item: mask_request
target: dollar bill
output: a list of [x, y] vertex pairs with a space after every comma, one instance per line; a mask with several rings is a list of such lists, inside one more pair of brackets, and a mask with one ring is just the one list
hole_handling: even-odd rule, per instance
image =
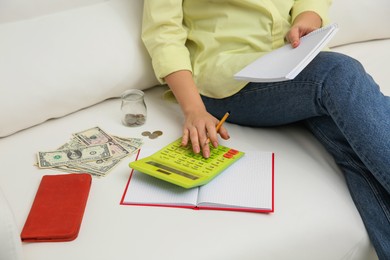
[[41, 160], [42, 167], [41, 166], [39, 160], [36, 165], [41, 168], [50, 168], [56, 170], [65, 172], [88, 173], [95, 177], [106, 177], [121, 161], [121, 160], [138, 152], [138, 151], [143, 144], [143, 139], [139, 138], [121, 137], [109, 134], [105, 132], [99, 127], [95, 127], [73, 134], [71, 139], [64, 144], [58, 147], [56, 151], [51, 151], [53, 156], [59, 155], [60, 151], [74, 151], [84, 149], [88, 147], [103, 145], [107, 146], [111, 155], [105, 158], [99, 158], [95, 160], [67, 160], [63, 159], [64, 154], [61, 154], [63, 161], [50, 159], [45, 158], [45, 161]]
[[75, 169], [83, 171], [91, 172], [97, 175], [102, 176], [106, 176], [114, 167], [118, 165], [121, 160], [120, 158], [107, 158], [109, 159], [104, 159], [88, 162], [76, 164], [69, 164], [68, 166]]
[[83, 147], [88, 146], [77, 139], [78, 138], [72, 137], [74, 138], [71, 138], [68, 142], [57, 148], [57, 150], [70, 149], [76, 149], [80, 147]]
[[140, 138], [135, 138], [119, 137], [113, 135], [112, 137], [124, 148], [129, 152], [129, 153], [121, 157], [118, 156], [95, 161], [87, 162], [87, 163], [71, 165], [77, 169], [84, 169], [85, 171], [93, 173], [94, 176], [99, 177], [104, 177], [109, 173], [119, 164], [121, 160], [128, 156], [135, 154], [139, 150], [143, 143], [143, 140]]
[[66, 149], [53, 151], [43, 152], [38, 152], [38, 166], [41, 168], [49, 168], [68, 164], [72, 162], [77, 163], [89, 161], [94, 161], [110, 157], [111, 155], [110, 147], [106, 144], [100, 144], [96, 145], [81, 147], [74, 149]]
[[143, 144], [143, 140], [140, 138], [127, 138], [123, 137], [113, 136], [121, 146], [125, 148], [131, 154], [135, 154], [140, 148]]
[[99, 127], [95, 127], [84, 131], [72, 134], [83, 143], [87, 145], [102, 144], [108, 144], [110, 147], [111, 152], [113, 157], [122, 157], [130, 153], [129, 152], [115, 140], [112, 136], [108, 134]]

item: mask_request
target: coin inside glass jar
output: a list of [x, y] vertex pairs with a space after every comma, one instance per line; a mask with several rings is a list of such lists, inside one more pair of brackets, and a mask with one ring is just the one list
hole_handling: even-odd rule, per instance
[[142, 114], [127, 114], [124, 116], [123, 123], [126, 126], [134, 126], [143, 125], [145, 123], [146, 119], [146, 117]]
[[132, 89], [127, 91], [123, 93], [121, 97], [122, 103], [121, 102], [122, 121], [123, 125], [131, 127], [143, 125], [145, 123], [147, 110], [146, 105], [144, 101], [144, 92], [136, 89]]

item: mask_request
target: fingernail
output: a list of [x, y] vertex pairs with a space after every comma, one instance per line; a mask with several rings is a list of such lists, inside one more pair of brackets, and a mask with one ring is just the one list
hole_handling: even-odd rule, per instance
[[194, 148], [194, 152], [197, 153], [201, 152], [200, 151], [200, 150], [199, 146], [195, 146]]

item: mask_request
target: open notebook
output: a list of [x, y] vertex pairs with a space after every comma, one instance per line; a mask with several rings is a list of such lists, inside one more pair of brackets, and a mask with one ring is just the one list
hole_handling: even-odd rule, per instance
[[292, 48], [290, 44], [287, 44], [261, 57], [250, 64], [234, 75], [234, 79], [241, 80], [252, 82], [272, 82], [283, 81], [293, 79], [308, 65], [321, 50], [323, 50], [338, 30], [338, 24], [332, 24], [314, 31], [301, 38], [301, 44], [296, 48]]
[[167, 207], [174, 207], [200, 209], [226, 210], [256, 212], [274, 212], [274, 155], [272, 152], [248, 151], [242, 158], [232, 165], [206, 185], [189, 189], [184, 188], [148, 175], [141, 173], [136, 170], [132, 170], [125, 190], [121, 202], [122, 205], [162, 206]]

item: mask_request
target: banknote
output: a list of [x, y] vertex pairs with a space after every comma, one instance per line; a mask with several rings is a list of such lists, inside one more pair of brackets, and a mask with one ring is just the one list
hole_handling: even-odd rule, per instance
[[[60, 171], [66, 172], [85, 173], [89, 173], [95, 177], [105, 177], [125, 158], [137, 153], [140, 148], [143, 144], [143, 139], [141, 138], [121, 137], [108, 134], [99, 127], [95, 127], [73, 134], [72, 137], [67, 142], [59, 147], [49, 155], [47, 154], [39, 163], [39, 159], [36, 165], [41, 168], [49, 168]], [[91, 160], [64, 160], [64, 154], [60, 151], [76, 151], [90, 147], [102, 145], [107, 146], [111, 156], [99, 158]], [[52, 157], [58, 156], [59, 158], [55, 160], [52, 158], [48, 159], [46, 158], [51, 155]]]
[[130, 138], [114, 136], [112, 137], [123, 147], [132, 154], [136, 153], [143, 143], [143, 140], [140, 138]]
[[88, 162], [76, 164], [72, 164], [72, 163], [68, 165], [70, 167], [79, 170], [83, 170], [87, 172], [91, 172], [99, 176], [104, 176], [108, 174], [116, 165], [118, 165], [121, 160], [121, 158], [107, 158], [109, 159], [104, 159]]
[[72, 134], [83, 143], [87, 145], [102, 144], [106, 143], [109, 144], [111, 152], [113, 157], [121, 157], [130, 153], [122, 146], [110, 135], [104, 131], [99, 127], [94, 127], [81, 132], [76, 133]]
[[73, 137], [74, 138], [71, 138], [68, 142], [57, 148], [57, 150], [70, 149], [76, 149], [80, 147], [84, 147], [87, 146], [87, 145], [83, 143], [79, 140], [77, 138]]
[[38, 166], [41, 168], [48, 168], [57, 166], [66, 165], [72, 162], [78, 162], [94, 161], [110, 157], [111, 155], [110, 147], [106, 144], [99, 144], [96, 145], [81, 147], [74, 149], [67, 149], [52, 151], [42, 152], [38, 152]]

